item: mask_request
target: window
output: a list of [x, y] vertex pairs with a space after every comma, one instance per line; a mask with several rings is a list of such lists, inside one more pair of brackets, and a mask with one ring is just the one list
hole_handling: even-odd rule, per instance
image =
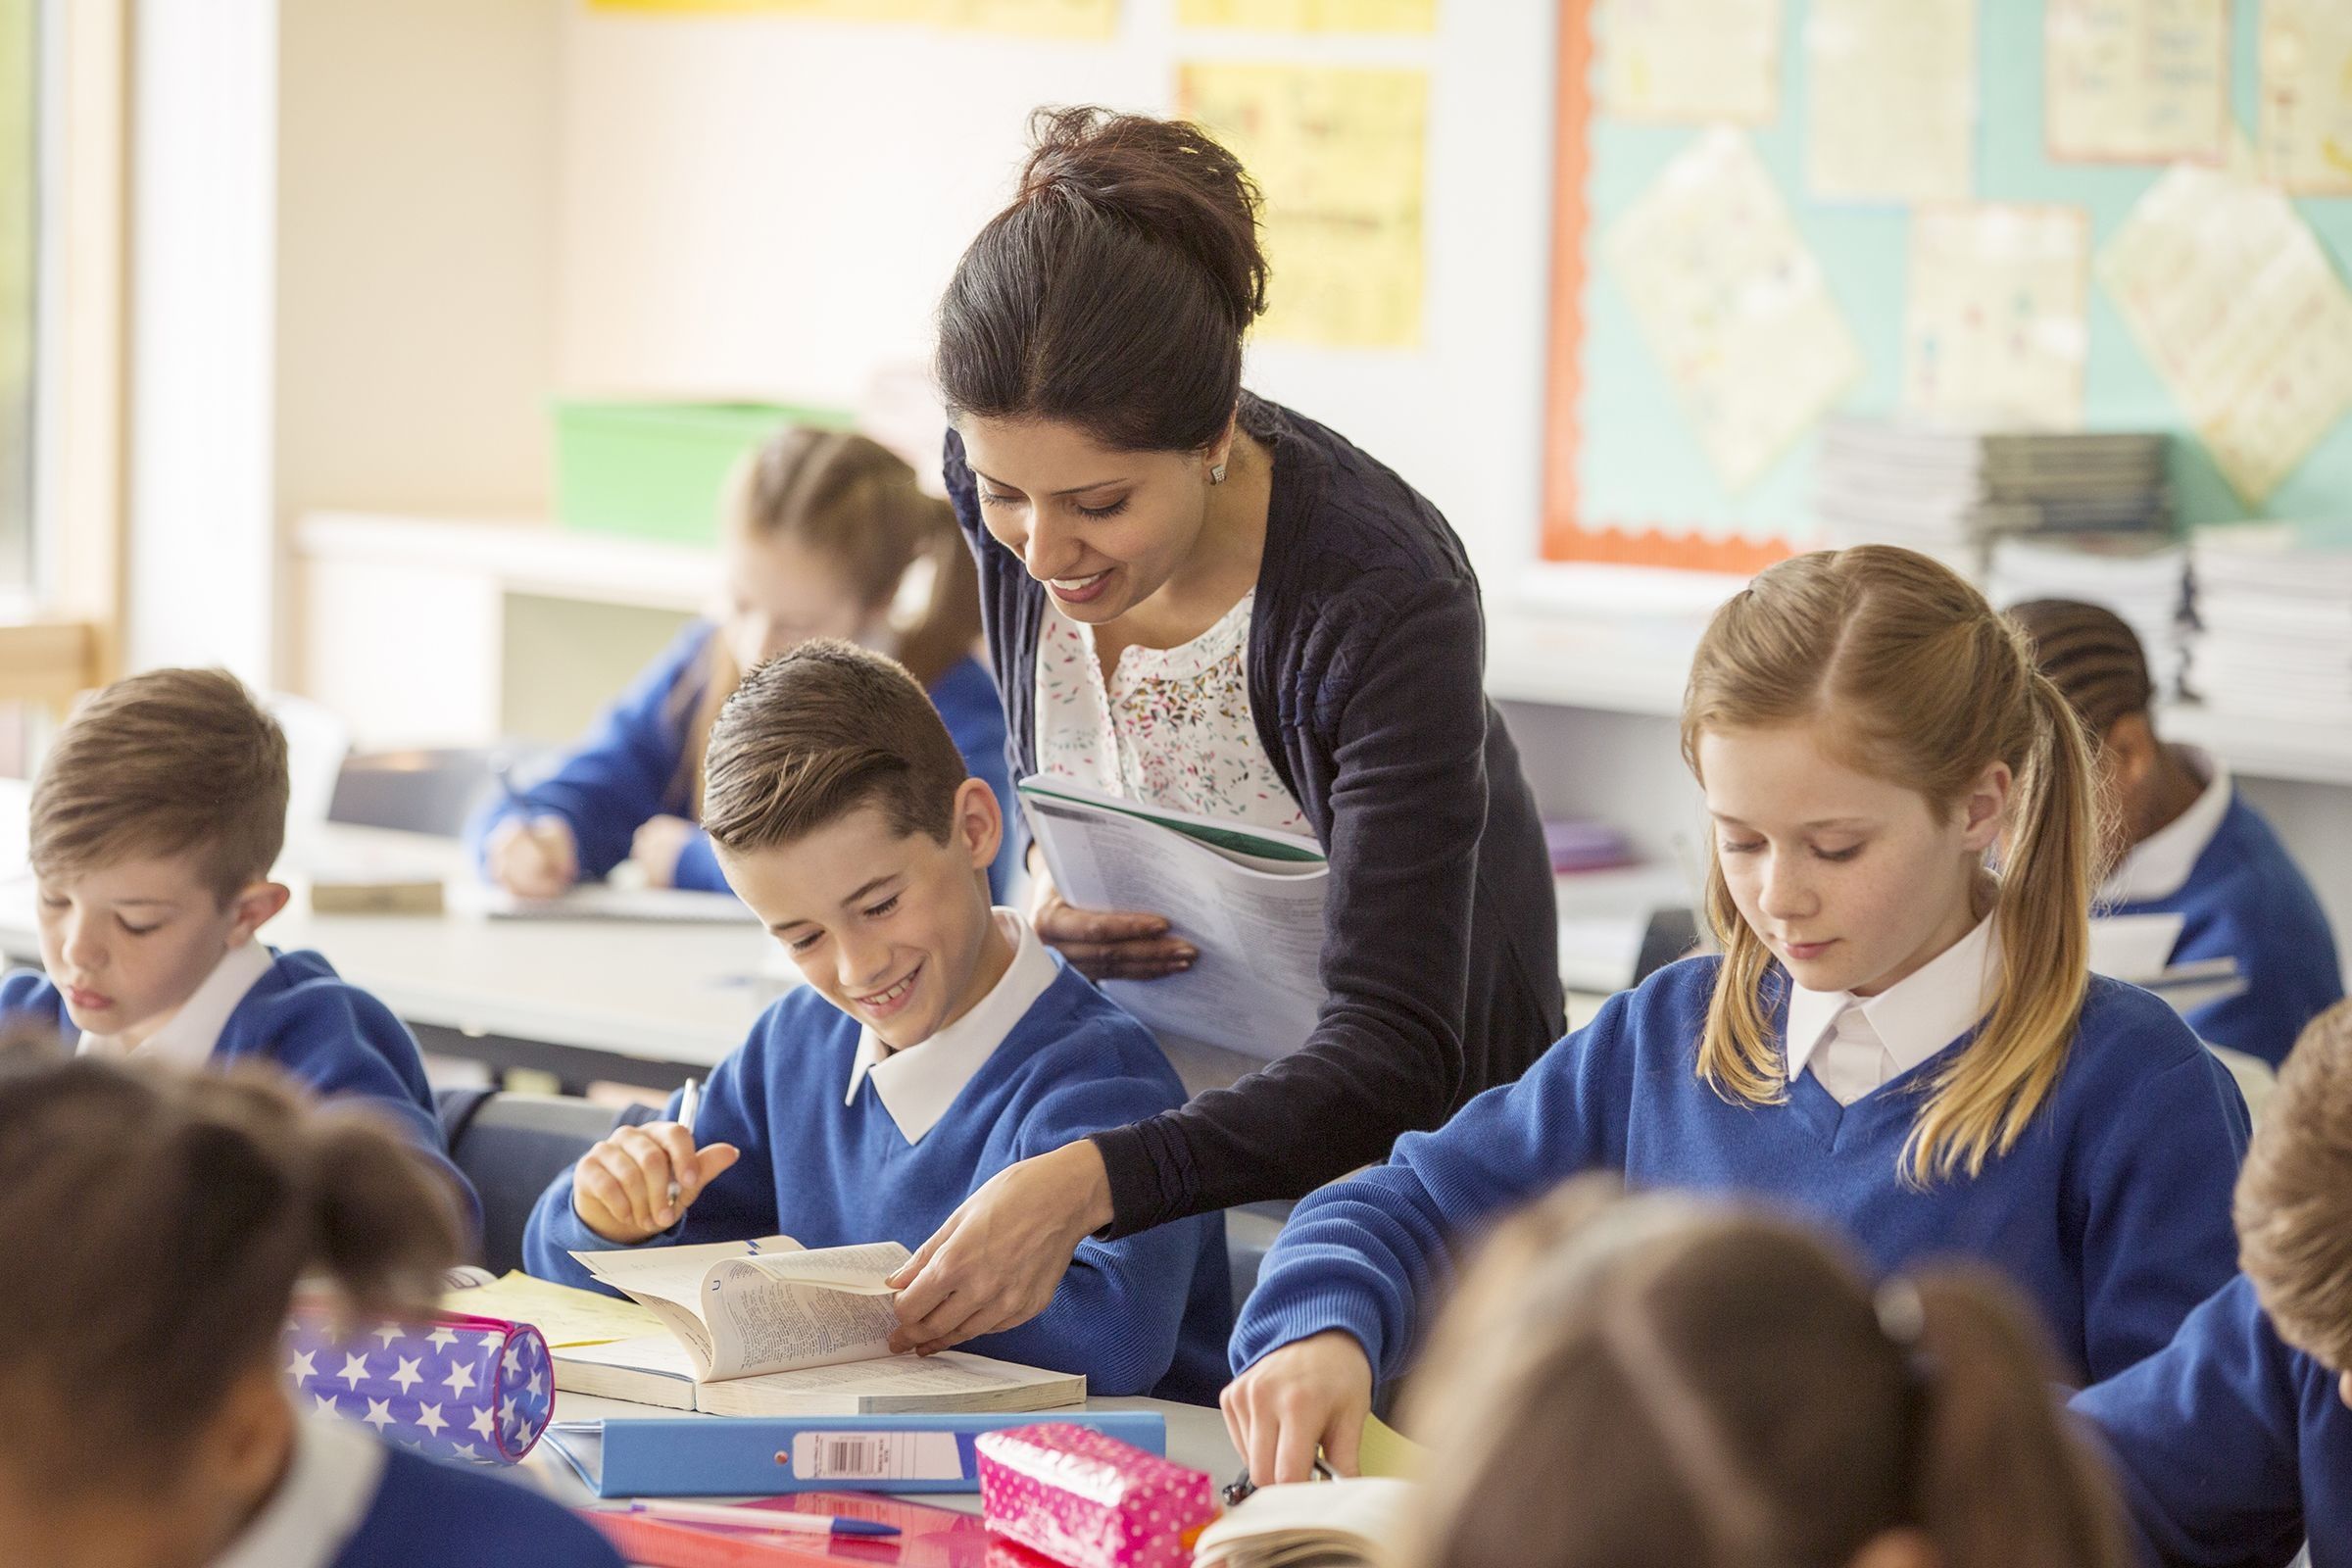
[[36, 367], [40, 178], [40, 6], [37, 0], [0, 0], [0, 599], [25, 596], [33, 582], [34, 393]]

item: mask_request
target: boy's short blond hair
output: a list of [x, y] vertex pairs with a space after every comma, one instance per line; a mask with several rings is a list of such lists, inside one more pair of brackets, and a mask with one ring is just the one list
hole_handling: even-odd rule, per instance
[[875, 806], [900, 836], [920, 833], [943, 845], [953, 833], [956, 797], [969, 770], [927, 693], [908, 671], [894, 660], [840, 640], [819, 638], [762, 662], [727, 700], [711, 729], [706, 768], [702, 825], [717, 848], [739, 855], [793, 842], [860, 807]]
[[2326, 1010], [2305, 1028], [2280, 1071], [2278, 1089], [2268, 1100], [2236, 1187], [2234, 1210], [2242, 1266], [2280, 1338], [2339, 1373], [2352, 1371], [2352, 1001]]
[[93, 695], [62, 728], [32, 793], [29, 825], [30, 861], [43, 878], [67, 877], [136, 857], [196, 854], [200, 877], [223, 904], [248, 884], [267, 876], [283, 845], [289, 787], [287, 745], [281, 729], [235, 678], [221, 670], [167, 668], [123, 678]]

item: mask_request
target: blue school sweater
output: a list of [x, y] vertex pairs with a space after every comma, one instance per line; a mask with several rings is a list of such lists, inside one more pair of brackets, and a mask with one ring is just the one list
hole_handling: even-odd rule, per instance
[[1269, 1255], [1231, 1343], [1237, 1372], [1279, 1347], [1324, 1330], [1343, 1329], [1359, 1339], [1381, 1379], [1403, 1371], [1453, 1270], [1456, 1246], [1512, 1207], [1585, 1169], [1622, 1171], [1631, 1185], [1744, 1195], [1837, 1228], [1883, 1273], [1938, 1253], [1975, 1256], [2003, 1267], [2036, 1301], [2073, 1367], [2107, 1376], [2165, 1346], [2184, 1315], [2234, 1268], [2230, 1195], [2248, 1132], [2243, 1103], [2228, 1074], [2162, 1002], [2123, 983], [2094, 978], [2062, 1074], [2023, 1140], [1976, 1177], [1912, 1188], [1897, 1170], [1921, 1088], [1967, 1044], [1964, 1039], [1845, 1107], [1807, 1071], [1788, 1086], [1786, 1103], [1758, 1107], [1727, 1101], [1695, 1075], [1696, 1049], [1720, 959], [1699, 956], [1676, 963], [1605, 1004], [1592, 1023], [1554, 1045], [1518, 1083], [1487, 1091], [1436, 1133], [1405, 1135], [1385, 1166], [1324, 1189], [1301, 1201]]
[[480, 1469], [440, 1462], [397, 1448], [388, 1451], [380, 1486], [368, 1512], [333, 1561], [334, 1568], [620, 1568], [622, 1558], [592, 1526], [521, 1483]]
[[[696, 619], [614, 702], [554, 775], [521, 795], [522, 806], [501, 798], [486, 805], [467, 825], [466, 841], [479, 866], [491, 832], [512, 814], [555, 815], [567, 822], [577, 842], [582, 878], [602, 878], [628, 858], [636, 830], [656, 814], [693, 816], [693, 780], [680, 774], [689, 726], [700, 697], [703, 654], [716, 627]], [[1019, 810], [1008, 786], [1004, 720], [994, 680], [977, 661], [966, 656], [948, 668], [927, 690], [972, 775], [987, 781], [1006, 815], [1005, 841], [990, 873], [992, 899], [1003, 902], [1006, 882], [1019, 864]], [[697, 830], [685, 844], [674, 871], [675, 886], [706, 891], [729, 891], [708, 837]]]
[[[1101, 1130], [1142, 1119], [1184, 1102], [1183, 1087], [1150, 1033], [1055, 956], [1056, 977], [920, 1141], [909, 1145], [868, 1078], [844, 1105], [861, 1028], [808, 987], [781, 997], [708, 1080], [695, 1127], [698, 1144], [734, 1143], [743, 1156], [706, 1189], [677, 1227], [645, 1245], [697, 1244], [786, 1234], [811, 1249], [893, 1240], [917, 1249], [964, 1199], [1001, 1169]], [[1148, 1395], [1208, 1402], [1222, 1384], [1222, 1348], [1232, 1312], [1221, 1214], [1191, 1217], [1114, 1242], [1084, 1241], [1047, 1310], [1030, 1322], [964, 1346], [976, 1353], [1087, 1376], [1091, 1395]], [[544, 1192], [525, 1229], [524, 1259], [531, 1274], [576, 1286], [602, 1288], [567, 1252], [615, 1249], [577, 1218], [569, 1167]]]
[[2339, 1396], [2337, 1375], [2279, 1340], [2242, 1274], [2194, 1311], [2167, 1349], [2075, 1396], [2073, 1408], [2091, 1421], [2106, 1444], [2148, 1556], [2167, 1565], [2283, 1565], [2293, 1559], [2308, 1534], [2314, 1568], [2352, 1566], [2352, 1417]]
[[2233, 787], [2228, 809], [2182, 887], [2166, 897], [2113, 906], [2103, 913], [2180, 913], [2185, 919], [2171, 961], [2231, 956], [2249, 983], [2244, 993], [2191, 1010], [2187, 1020], [2204, 1040], [2281, 1064], [2308, 1021], [2345, 996], [2333, 934], [2316, 896], [2268, 824]]
[[[357, 1096], [369, 1100], [441, 1167], [460, 1192], [474, 1236], [480, 1233], [480, 1205], [470, 1185], [452, 1163], [416, 1045], [406, 1026], [376, 997], [343, 980], [323, 956], [313, 951], [272, 951], [272, 966], [244, 994], [222, 1028], [210, 1058], [215, 1064], [242, 1058], [270, 1059], [319, 1096]], [[44, 974], [21, 970], [0, 979], [0, 1021], [33, 1020], [71, 1042], [79, 1038], [61, 992]]]

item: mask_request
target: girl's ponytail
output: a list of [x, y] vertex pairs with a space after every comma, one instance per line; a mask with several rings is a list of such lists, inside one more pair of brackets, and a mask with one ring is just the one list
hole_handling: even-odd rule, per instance
[[1882, 1298], [1916, 1303], [1915, 1407], [1910, 1454], [1914, 1523], [1932, 1540], [1943, 1568], [2074, 1568], [2130, 1561], [2126, 1531], [2101, 1460], [2066, 1425], [2051, 1394], [2053, 1367], [2033, 1320], [2005, 1282], [1982, 1268], [1938, 1268], [1883, 1292]]

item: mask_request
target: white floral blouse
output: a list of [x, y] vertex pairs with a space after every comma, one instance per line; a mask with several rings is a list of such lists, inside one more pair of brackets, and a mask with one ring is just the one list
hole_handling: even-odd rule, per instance
[[1126, 648], [1106, 687], [1090, 628], [1048, 607], [1038, 648], [1035, 702], [1039, 769], [1135, 801], [1272, 830], [1308, 834], [1310, 827], [1262, 746], [1250, 710], [1245, 662], [1254, 597], [1253, 588], [1201, 636], [1171, 649]]

